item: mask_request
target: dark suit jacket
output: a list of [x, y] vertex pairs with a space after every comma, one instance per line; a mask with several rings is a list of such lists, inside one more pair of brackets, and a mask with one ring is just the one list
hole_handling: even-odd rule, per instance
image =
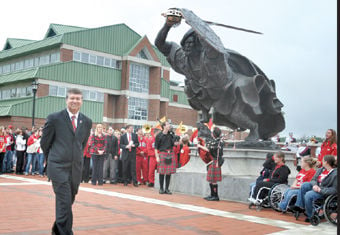
[[112, 155], [113, 156], [111, 157], [118, 156], [118, 150], [119, 146], [118, 145], [118, 141], [117, 136], [116, 138], [113, 134], [112, 136], [108, 135], [106, 136], [107, 140], [107, 153]]
[[[126, 158], [127, 157], [129, 153], [129, 149], [126, 149], [126, 147], [129, 143], [127, 135], [127, 133], [125, 133], [125, 134], [121, 136], [120, 141], [120, 147], [122, 150], [122, 159]], [[133, 133], [131, 133], [132, 140], [134, 143], [135, 147], [133, 147], [132, 146], [130, 154], [131, 153], [135, 155], [136, 153], [136, 149], [139, 145], [138, 137], [137, 134]]]
[[74, 132], [70, 118], [66, 109], [49, 115], [43, 129], [43, 132], [41, 142], [41, 147], [44, 153], [48, 155], [47, 174], [52, 181], [61, 182], [61, 183], [70, 180], [75, 191], [76, 194], [81, 180], [83, 151], [86, 145], [92, 125], [92, 120], [87, 117], [83, 114], [79, 113], [76, 132]]

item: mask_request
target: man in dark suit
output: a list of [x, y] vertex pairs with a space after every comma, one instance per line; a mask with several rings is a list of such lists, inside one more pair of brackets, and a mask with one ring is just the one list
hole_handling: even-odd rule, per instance
[[82, 92], [78, 89], [71, 88], [67, 91], [66, 102], [67, 108], [61, 111], [49, 115], [43, 129], [41, 144], [43, 151], [48, 157], [47, 172], [48, 176], [51, 180], [56, 200], [56, 218], [52, 230], [52, 234], [69, 235], [73, 235], [72, 226], [73, 220], [72, 209], [72, 205], [75, 199], [81, 180], [83, 151], [86, 145], [92, 125], [92, 120], [87, 117], [79, 111], [83, 101]]
[[137, 134], [133, 133], [133, 126], [131, 125], [127, 125], [125, 134], [121, 136], [120, 143], [120, 147], [122, 150], [123, 175], [124, 185], [127, 186], [128, 182], [127, 176], [128, 174], [128, 167], [130, 164], [130, 170], [133, 183], [134, 187], [138, 187], [138, 186], [136, 178], [136, 149], [139, 145], [138, 137]]

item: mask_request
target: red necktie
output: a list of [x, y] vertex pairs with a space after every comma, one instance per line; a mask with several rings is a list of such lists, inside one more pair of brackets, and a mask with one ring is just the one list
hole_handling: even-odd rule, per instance
[[72, 116], [71, 118], [72, 120], [72, 125], [75, 133], [76, 129], [76, 126], [75, 122], [76, 116]]

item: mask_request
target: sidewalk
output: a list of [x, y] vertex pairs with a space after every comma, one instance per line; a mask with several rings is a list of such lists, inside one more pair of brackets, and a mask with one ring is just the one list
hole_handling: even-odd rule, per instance
[[[73, 228], [75, 235], [96, 234], [172, 234], [215, 234], [291, 234], [336, 234], [336, 227], [327, 223], [323, 223], [315, 227], [303, 222], [303, 215], [297, 222], [291, 214], [282, 215], [270, 209], [265, 209], [261, 211], [249, 210], [247, 204], [225, 201], [209, 202], [197, 197], [174, 193], [173, 195], [160, 195], [155, 189], [142, 186], [136, 188], [130, 185], [126, 187], [120, 184], [116, 185], [106, 184], [102, 186], [93, 186], [89, 184], [81, 184], [73, 209], [74, 221]], [[54, 219], [55, 205], [54, 195], [51, 185], [46, 179], [35, 176], [17, 176], [12, 174], [0, 175], [0, 234], [7, 234], [16, 235], [23, 234], [28, 235], [49, 234]]]

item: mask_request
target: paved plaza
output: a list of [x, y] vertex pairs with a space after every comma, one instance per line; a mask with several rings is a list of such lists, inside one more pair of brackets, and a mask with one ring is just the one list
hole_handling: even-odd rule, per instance
[[[89, 184], [81, 184], [73, 209], [74, 221], [73, 228], [75, 235], [95, 234], [141, 234], [174, 234], [178, 235], [183, 234], [187, 235], [194, 234], [210, 234], [214, 235], [223, 234], [275, 234], [279, 235], [290, 234], [315, 234], [319, 235], [336, 234], [336, 227], [326, 222], [322, 223], [316, 227], [304, 222], [304, 215], [297, 222], [291, 214], [282, 215], [270, 209], [264, 209], [260, 211], [248, 209], [248, 204], [227, 201], [211, 202], [206, 201], [199, 197], [175, 193], [171, 195], [160, 195], [156, 189], [141, 186], [137, 188], [130, 185], [126, 187], [120, 184], [116, 185], [106, 184], [102, 186], [93, 186]], [[27, 235], [50, 234], [50, 229], [54, 220], [55, 201], [51, 183], [47, 179], [36, 176], [24, 176], [20, 177], [12, 174], [0, 175], [0, 234], [16, 235], [23, 234]]]

